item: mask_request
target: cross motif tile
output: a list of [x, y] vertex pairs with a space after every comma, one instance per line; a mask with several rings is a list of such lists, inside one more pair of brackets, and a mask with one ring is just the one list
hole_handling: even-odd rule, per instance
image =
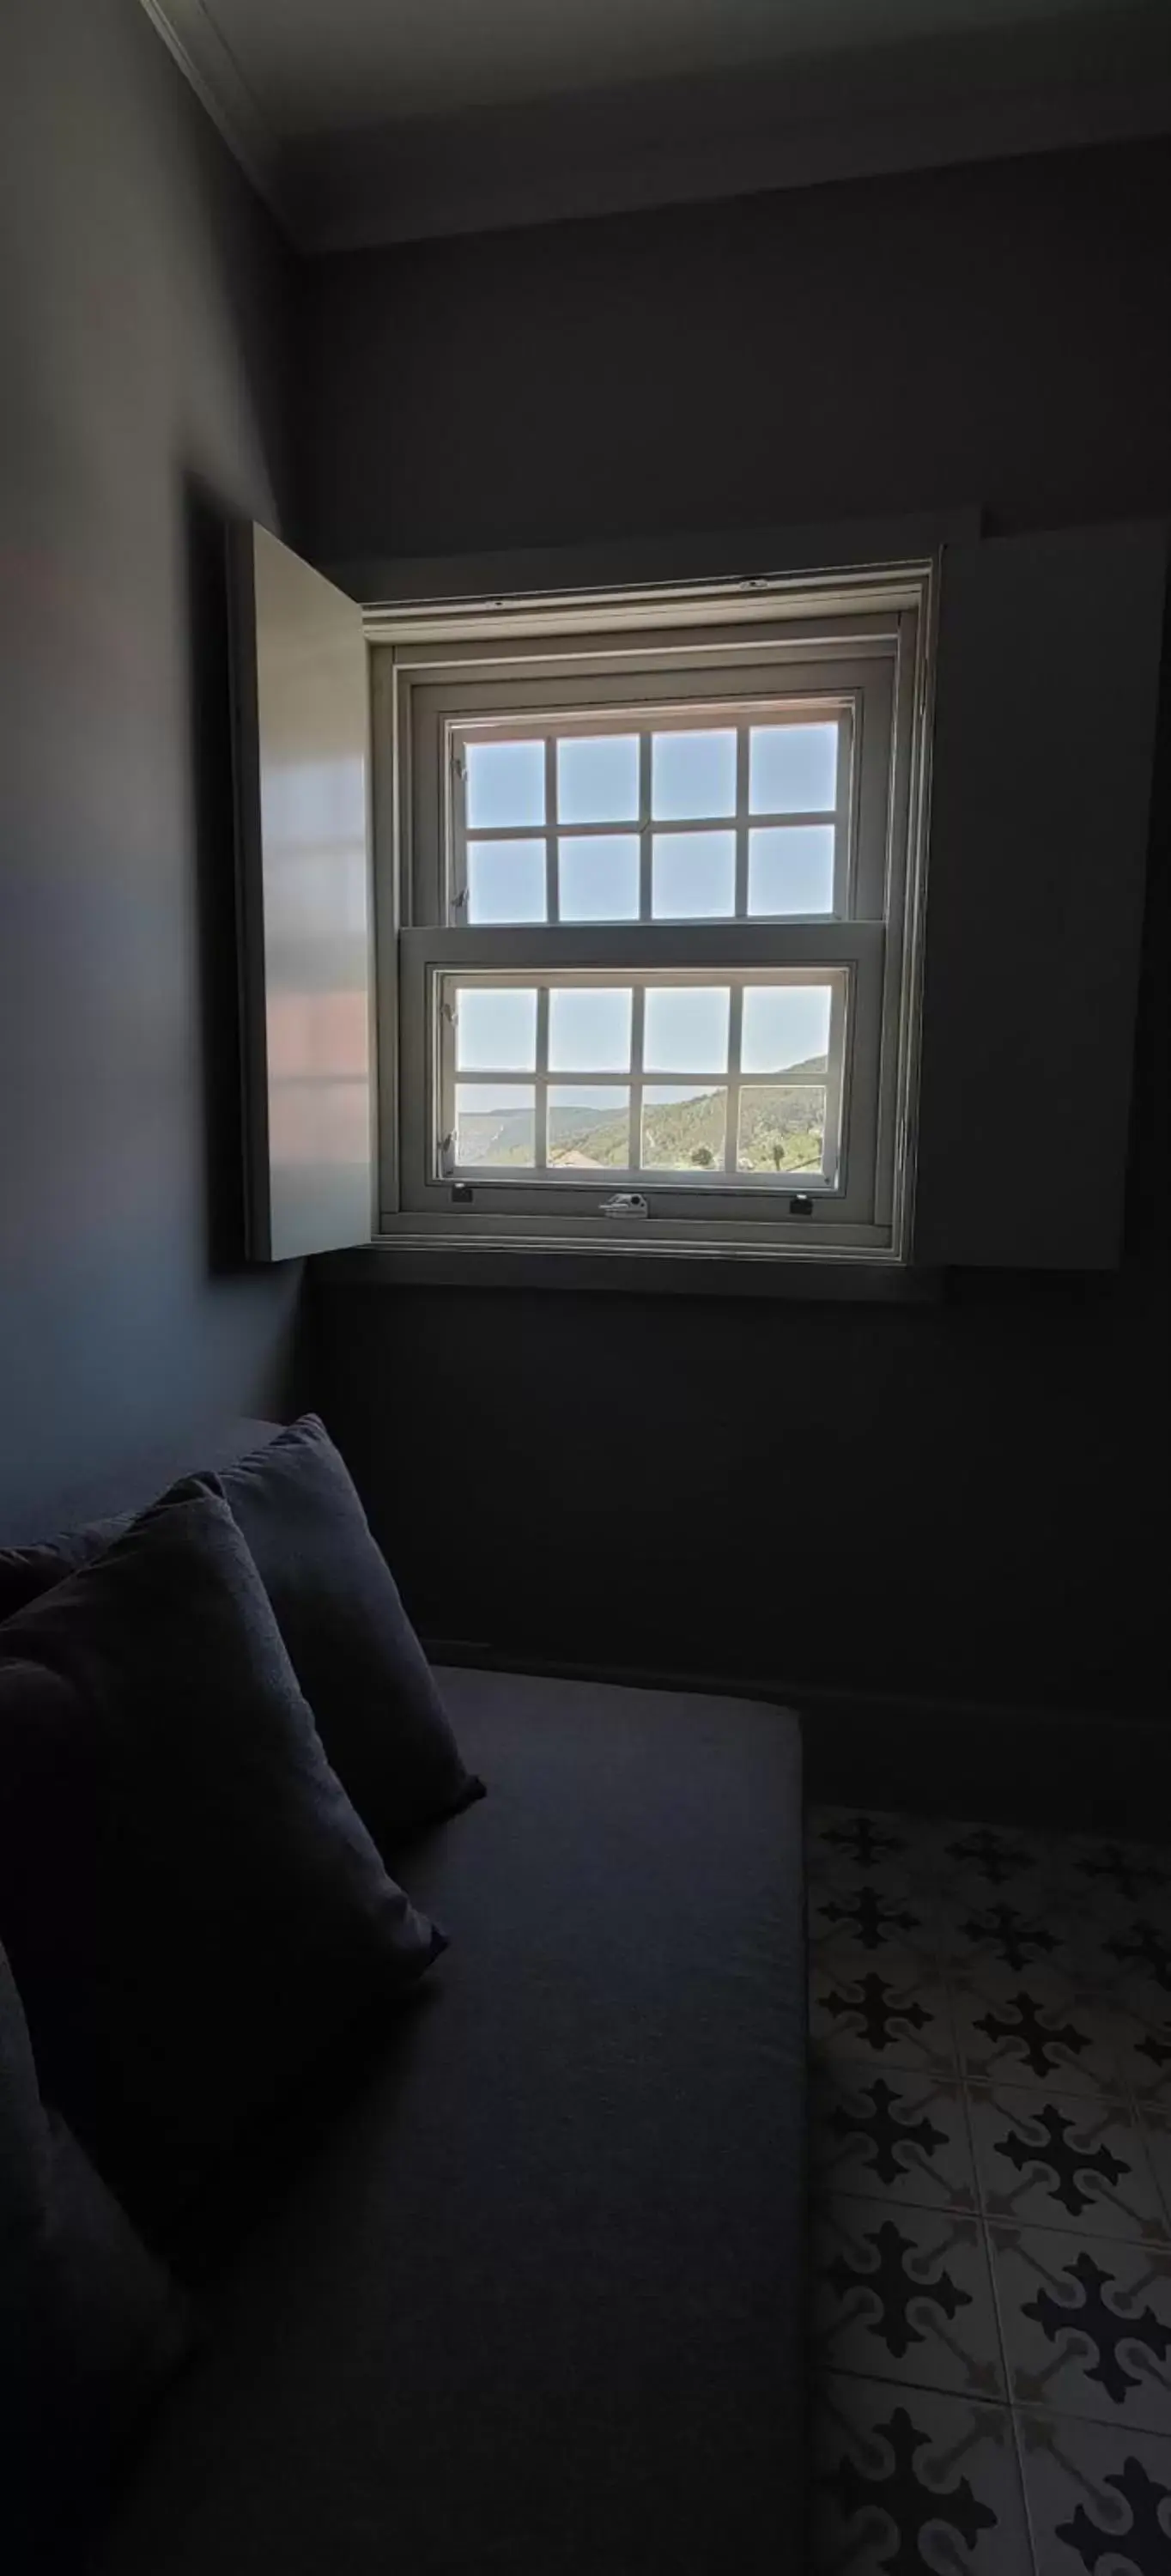
[[970, 2217], [839, 2195], [826, 2202], [816, 2231], [812, 2267], [814, 2345], [820, 2365], [994, 2400], [1005, 2392], [986, 2251], [980, 2226]]
[[962, 2065], [968, 2079], [1051, 2085], [1066, 2092], [1120, 2094], [1122, 2081], [1109, 2027], [1096, 2010], [1068, 1992], [1055, 1995], [1040, 1972], [1033, 1971], [1016, 1982], [1007, 1993], [994, 1999], [968, 1985], [952, 1987], [952, 2001]]
[[1134, 2576], [1167, 2576], [1171, 2566], [1171, 2438], [1054, 2416], [1028, 2408], [1019, 2415], [1020, 2451], [1039, 2576]]
[[982, 2206], [987, 2216], [1031, 2225], [1081, 2229], [1161, 2244], [1171, 2242], [1167, 2217], [1158, 2190], [1146, 2141], [1124, 2106], [1095, 2096], [1063, 2096], [1050, 2089], [976, 2083], [969, 2088], [968, 2100]]
[[1133, 1842], [846, 1809], [818, 1811], [810, 1850], [812, 2178], [819, 2211], [812, 2267], [819, 2468], [812, 2521], [817, 2576], [1171, 2576], [1171, 1856]]
[[976, 2209], [976, 2187], [966, 2112], [957, 2078], [916, 2076], [895, 2069], [880, 2073], [841, 2067], [815, 2084], [812, 2108], [812, 2164], [817, 2188], [932, 2208], [945, 2207], [970, 2214]]
[[994, 2223], [989, 2233], [1013, 2401], [1095, 2420], [1171, 2434], [1171, 2248]]
[[892, 2067], [943, 2075], [955, 2069], [955, 2048], [947, 1993], [938, 1978], [907, 1971], [899, 1962], [892, 1966], [855, 1962], [814, 1961], [811, 1975], [810, 2028], [815, 2061], [846, 2059], [879, 2069]]
[[1005, 2408], [920, 2389], [900, 2390], [883, 2381], [828, 2377], [816, 2391], [817, 2441], [812, 2522], [817, 2567], [828, 2576], [922, 2576], [1032, 2576], [1026, 2520], [1010, 2416]]

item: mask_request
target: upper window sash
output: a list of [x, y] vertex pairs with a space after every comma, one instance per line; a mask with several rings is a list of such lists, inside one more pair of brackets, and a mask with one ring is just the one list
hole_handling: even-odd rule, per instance
[[[513, 715], [445, 726], [449, 831], [445, 916], [451, 924], [473, 926], [510, 919], [535, 925], [614, 919], [642, 921], [712, 917], [739, 921], [850, 917], [854, 874], [854, 745], [861, 728], [861, 694], [737, 701], [722, 698], [683, 711], [675, 704], [649, 709], [620, 702], [587, 716], [536, 721]], [[659, 794], [657, 746], [674, 736], [709, 733], [726, 738], [732, 751], [722, 792], [689, 813], [665, 809]], [[727, 898], [711, 916], [664, 901], [659, 864], [696, 835], [718, 835], [728, 846]], [[766, 737], [812, 730], [832, 736], [832, 775], [814, 782], [822, 791], [814, 801], [770, 802], [757, 768], [764, 770]], [[786, 835], [812, 832], [830, 841], [828, 901], [814, 906], [768, 904], [763, 833], [782, 851]], [[562, 793], [562, 748], [601, 739], [630, 747], [613, 812], [583, 819]], [[541, 788], [539, 817], [528, 794], [511, 810], [522, 818], [495, 822], [474, 811], [478, 756], [505, 744], [532, 748], [528, 771]], [[591, 841], [622, 845], [623, 905], [611, 915], [575, 906], [568, 884], [575, 854], [587, 852]], [[524, 871], [526, 910], [486, 910], [479, 878], [490, 880], [496, 847], [516, 864], [530, 853], [534, 864]]]
[[[885, 633], [840, 641], [796, 662], [790, 646], [762, 660], [756, 640], [751, 664], [740, 650], [721, 660], [710, 638], [703, 662], [665, 670], [659, 662], [615, 669], [609, 657], [577, 671], [484, 674], [483, 667], [403, 674], [404, 708], [409, 707], [409, 742], [400, 731], [400, 838], [407, 861], [401, 891], [403, 921], [417, 925], [459, 923], [464, 917], [467, 827], [460, 759], [466, 742], [491, 729], [536, 739], [583, 730], [660, 730], [698, 723], [702, 714], [718, 724], [766, 720], [772, 709], [797, 718], [802, 708], [841, 712], [849, 782], [841, 799], [834, 918], [882, 919], [887, 905], [891, 745], [900, 637], [894, 620]], [[636, 824], [654, 826], [654, 816], [640, 811]]]

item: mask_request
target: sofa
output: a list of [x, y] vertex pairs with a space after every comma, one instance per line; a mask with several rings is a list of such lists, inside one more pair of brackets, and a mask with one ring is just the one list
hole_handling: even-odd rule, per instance
[[[448, 1668], [436, 1677], [462, 1753], [488, 1794], [397, 1851], [394, 1874], [450, 1945], [398, 2011], [329, 2065], [240, 2163], [238, 2221], [194, 2274], [195, 2347], [137, 2432], [84, 2565], [99, 2576], [565, 2576], [753, 2576], [801, 2565], [804, 2498], [804, 1995], [800, 1734], [793, 1716], [760, 1702]], [[89, 1511], [134, 1509], [152, 1490], [141, 1477], [84, 1498]], [[214, 1458], [269, 1436], [250, 1423], [219, 1434]]]

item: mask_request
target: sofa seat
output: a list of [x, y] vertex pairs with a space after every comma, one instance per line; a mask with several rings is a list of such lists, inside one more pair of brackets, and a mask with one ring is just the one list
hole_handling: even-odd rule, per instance
[[489, 1781], [488, 1799], [398, 1856], [402, 1882], [450, 1931], [451, 1950], [330, 2114], [207, 2294], [203, 2348], [163, 2404], [96, 2559], [101, 2576], [550, 2576], [757, 2576], [800, 2565], [803, 2484], [804, 1982], [799, 1727], [784, 1711], [740, 1701], [451, 1669], [440, 1678], [465, 1757]]

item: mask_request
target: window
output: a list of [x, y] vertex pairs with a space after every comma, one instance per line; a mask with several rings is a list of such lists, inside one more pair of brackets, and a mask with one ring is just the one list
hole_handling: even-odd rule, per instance
[[[701, 1261], [820, 1264], [817, 1287], [901, 1294], [897, 1266], [1092, 1270], [1119, 1262], [1166, 597], [1166, 526], [1138, 521], [987, 540], [974, 525], [877, 531], [873, 548], [898, 569], [396, 609], [360, 605], [259, 527], [237, 526], [230, 547], [245, 1189], [248, 1257], [263, 1262], [378, 1245], [368, 1276], [458, 1275], [466, 1248], [523, 1249], [614, 1254], [645, 1282], [658, 1255], [685, 1257], [671, 1285], [704, 1285]], [[928, 746], [931, 790], [930, 901], [924, 921]], [[1004, 1108], [1027, 1095], [1029, 1151]]]
[[383, 1086], [383, 1227], [475, 1240], [571, 1242], [774, 1257], [902, 1258], [909, 1195], [920, 873], [918, 846], [929, 578], [926, 570], [812, 596], [768, 587], [654, 608], [607, 629], [605, 608], [558, 609], [553, 631], [539, 632], [536, 614], [426, 621], [375, 652], [375, 743], [380, 829], [379, 928], [399, 922], [396, 1060]]

